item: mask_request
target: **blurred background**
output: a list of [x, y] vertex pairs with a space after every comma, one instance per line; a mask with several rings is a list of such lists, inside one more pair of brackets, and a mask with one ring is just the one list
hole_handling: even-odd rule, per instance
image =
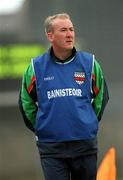
[[44, 19], [48, 16], [57, 13], [65, 12], [69, 13], [75, 26], [76, 36], [76, 45], [78, 49], [90, 52], [95, 54], [97, 59], [101, 65], [109, 88], [110, 100], [100, 124], [98, 139], [99, 148], [98, 159], [99, 157], [98, 163], [99, 165], [109, 147], [115, 147], [116, 151], [117, 180], [123, 180], [123, 104], [122, 106], [123, 98], [123, 36], [122, 38], [123, 30], [123, 22], [122, 18], [123, 14], [123, 0], [92, 0], [75, 0], [77, 1], [63, 0], [14, 0], [11, 1], [7, 0], [0, 0], [0, 180], [43, 180], [43, 177], [40, 165], [38, 151], [35, 142], [35, 137], [25, 126], [18, 109], [18, 98], [22, 74], [32, 58], [41, 54], [48, 49], [49, 45], [44, 33], [44, 25], [43, 27]]

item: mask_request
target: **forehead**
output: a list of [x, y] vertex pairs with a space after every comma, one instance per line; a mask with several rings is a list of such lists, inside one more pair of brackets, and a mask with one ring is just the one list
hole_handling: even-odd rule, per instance
[[57, 18], [53, 20], [52, 24], [54, 28], [60, 28], [67, 27], [65, 28], [69, 27], [73, 27], [73, 25], [70, 19], [66, 18]]

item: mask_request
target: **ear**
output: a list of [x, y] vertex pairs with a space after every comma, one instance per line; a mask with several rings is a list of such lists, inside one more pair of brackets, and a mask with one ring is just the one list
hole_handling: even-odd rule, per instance
[[48, 32], [47, 35], [48, 40], [52, 43], [53, 39], [53, 33], [52, 32]]

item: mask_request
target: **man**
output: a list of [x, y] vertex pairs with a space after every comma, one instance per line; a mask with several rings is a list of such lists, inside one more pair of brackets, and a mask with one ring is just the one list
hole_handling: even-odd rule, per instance
[[103, 112], [108, 100], [108, 91], [101, 68], [93, 55], [86, 52], [77, 51], [74, 46], [75, 33], [73, 25], [68, 14], [64, 13], [50, 16], [45, 20], [45, 31], [51, 46], [50, 50], [41, 56], [34, 58], [24, 74], [22, 84], [19, 101], [20, 109], [22, 113], [26, 126], [34, 132], [36, 136], [37, 144], [39, 150], [44, 176], [46, 180], [96, 180], [97, 162], [97, 139], [98, 123], [101, 119]]

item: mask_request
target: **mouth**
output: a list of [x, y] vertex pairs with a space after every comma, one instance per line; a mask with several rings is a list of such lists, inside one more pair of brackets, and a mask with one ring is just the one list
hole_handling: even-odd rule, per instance
[[65, 42], [69, 43], [73, 43], [73, 41], [71, 40], [69, 40]]

